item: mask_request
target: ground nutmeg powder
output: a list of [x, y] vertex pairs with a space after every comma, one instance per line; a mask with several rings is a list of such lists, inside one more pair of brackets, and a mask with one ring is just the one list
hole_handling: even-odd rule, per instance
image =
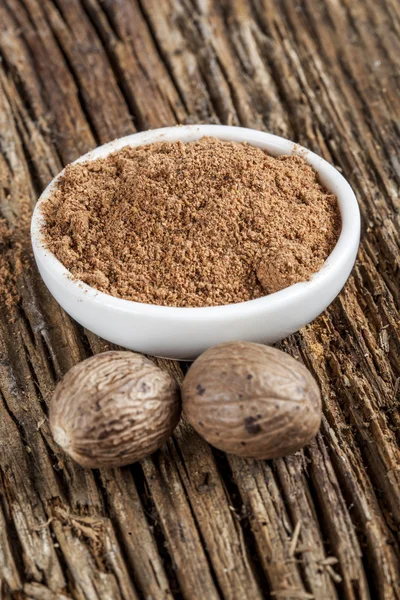
[[299, 156], [272, 157], [262, 150], [243, 143], [225, 142], [209, 136], [194, 142], [161, 142], [135, 148], [126, 147], [104, 159], [69, 165], [59, 180], [55, 191], [42, 207], [45, 218], [44, 233], [46, 245], [75, 277], [104, 292], [120, 298], [159, 305], [198, 307], [234, 303], [253, 299], [307, 279], [321, 267], [336, 243], [341, 225], [336, 197], [322, 187], [313, 169]]

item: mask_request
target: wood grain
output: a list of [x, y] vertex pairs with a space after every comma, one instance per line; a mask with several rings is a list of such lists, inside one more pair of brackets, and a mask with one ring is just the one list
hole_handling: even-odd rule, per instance
[[[0, 597], [41, 600], [258, 599], [264, 598], [345, 600], [400, 598], [400, 484], [399, 195], [399, 104], [400, 9], [397, 0], [298, 0], [1, 0], [0, 13], [0, 209], [7, 233], [1, 245], [0, 273], [8, 273], [0, 293]], [[324, 416], [321, 430], [313, 444], [291, 457], [268, 462], [245, 461], [213, 450], [182, 421], [173, 438], [156, 455], [132, 467], [101, 472], [84, 470], [68, 459], [52, 441], [47, 422], [47, 404], [57, 381], [76, 361], [111, 347], [74, 323], [46, 292], [34, 265], [29, 240], [29, 218], [38, 194], [62, 166], [98, 144], [144, 128], [193, 122], [217, 122], [258, 128], [287, 136], [321, 154], [340, 169], [354, 187], [363, 215], [363, 235], [358, 261], [344, 292], [318, 320], [280, 345], [311, 368], [323, 393]], [[181, 381], [184, 366], [159, 359], [158, 363]]]

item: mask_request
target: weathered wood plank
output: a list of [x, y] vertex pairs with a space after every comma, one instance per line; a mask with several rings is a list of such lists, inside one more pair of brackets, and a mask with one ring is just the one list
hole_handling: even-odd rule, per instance
[[[399, 317], [399, 212], [398, 121], [400, 105], [397, 99], [400, 13], [396, 0], [336, 1], [212, 0], [79, 0], [5, 0], [0, 5], [0, 210], [9, 232], [0, 267], [12, 272], [0, 294], [9, 300], [11, 290], [21, 298], [17, 306], [0, 305], [1, 473], [0, 506], [0, 576], [5, 597], [53, 598], [262, 598], [274, 593], [289, 598], [400, 598], [399, 513], [400, 364]], [[303, 453], [267, 464], [221, 457], [183, 423], [163, 450], [140, 467], [99, 473], [84, 471], [65, 457], [53, 443], [46, 421], [46, 404], [59, 377], [79, 359], [110, 346], [75, 325], [48, 295], [35, 270], [29, 244], [29, 216], [37, 195], [61, 166], [101, 142], [143, 128], [199, 121], [225, 122], [270, 130], [290, 137], [319, 152], [341, 168], [356, 190], [364, 218], [364, 235], [358, 263], [345, 290], [324, 316], [282, 345], [314, 370], [324, 395], [324, 418], [321, 434]], [[158, 362], [181, 380], [182, 370], [176, 363]]]

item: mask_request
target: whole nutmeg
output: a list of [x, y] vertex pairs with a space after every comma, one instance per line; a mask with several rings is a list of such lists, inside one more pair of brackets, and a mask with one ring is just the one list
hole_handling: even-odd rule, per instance
[[184, 381], [182, 389], [183, 410], [194, 429], [211, 444], [223, 451], [245, 457], [268, 459], [291, 454], [306, 445], [318, 431], [321, 419], [321, 400], [318, 386], [308, 370], [288, 354], [271, 347], [249, 342], [232, 342], [218, 345], [204, 352], [191, 366]]
[[117, 467], [133, 463], [153, 453], [170, 437], [180, 418], [180, 401], [178, 385], [173, 378], [144, 356], [126, 351], [110, 351], [92, 357], [74, 366], [57, 385], [50, 406], [50, 428], [56, 442], [77, 462], [84, 467], [99, 468]]

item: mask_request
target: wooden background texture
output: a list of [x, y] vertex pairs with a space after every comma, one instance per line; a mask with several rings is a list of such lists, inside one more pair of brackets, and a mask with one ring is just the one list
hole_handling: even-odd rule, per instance
[[[395, 0], [0, 0], [0, 208], [1, 212], [0, 389], [0, 596], [5, 599], [73, 600], [246, 600], [276, 599], [355, 600], [400, 598], [400, 462], [399, 251], [400, 3]], [[39, 277], [32, 256], [29, 237], [30, 214], [39, 194], [61, 167], [97, 145], [138, 130], [176, 124], [211, 122], [251, 127], [286, 136], [314, 150], [336, 165], [354, 186], [362, 210], [363, 232], [358, 261], [344, 291], [319, 319], [279, 345], [310, 367], [322, 389], [324, 414], [320, 434], [303, 452], [271, 462], [244, 460], [213, 450], [182, 421], [173, 438], [153, 457], [125, 469], [85, 471], [68, 459], [52, 441], [47, 420], [47, 405], [57, 380], [77, 361], [111, 347], [72, 321], [49, 295]], [[186, 365], [160, 360], [156, 361], [181, 381]]]

